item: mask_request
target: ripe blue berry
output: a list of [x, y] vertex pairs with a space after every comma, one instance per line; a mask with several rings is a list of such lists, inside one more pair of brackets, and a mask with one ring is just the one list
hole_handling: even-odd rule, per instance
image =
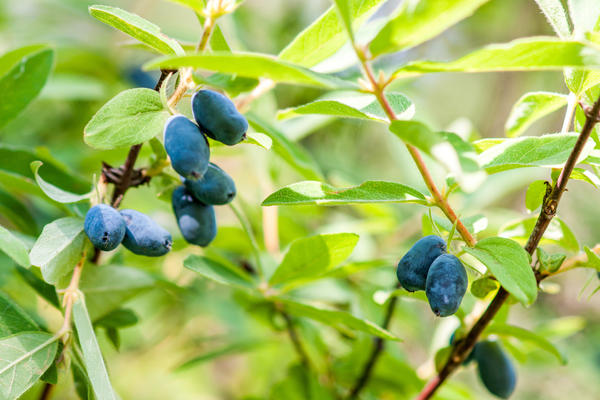
[[417, 241], [407, 253], [403, 256], [398, 265], [397, 270], [397, 277], [400, 283], [406, 290], [410, 291], [425, 290], [427, 274], [431, 265], [436, 258], [446, 252], [446, 244], [442, 238], [434, 235], [424, 237]]
[[122, 241], [125, 235], [126, 229], [125, 221], [116, 209], [104, 204], [98, 204], [90, 209], [86, 215], [84, 223], [84, 229], [88, 237], [94, 246], [99, 249], [105, 251], [115, 250]]
[[177, 115], [169, 118], [165, 124], [164, 133], [164, 143], [165, 149], [170, 158], [172, 167], [176, 172], [185, 177], [190, 177], [199, 178], [203, 176], [208, 167], [210, 152], [208, 142], [196, 124], [191, 121], [182, 115]]
[[467, 290], [468, 280], [464, 267], [460, 261], [456, 256], [449, 254], [443, 254], [434, 260], [429, 269], [426, 281], [426, 294], [432, 311], [438, 316], [446, 317], [455, 313], [458, 309]]
[[214, 208], [210, 205], [205, 205], [194, 198], [183, 185], [174, 190], [172, 197], [172, 206], [181, 232], [185, 240], [189, 243], [205, 247], [216, 237], [217, 229]]
[[164, 255], [170, 251], [172, 244], [172, 239], [171, 234], [146, 215], [135, 210], [129, 209], [119, 211], [126, 223], [126, 231], [123, 244], [126, 248], [135, 254], [155, 257]]
[[497, 341], [486, 341], [479, 342], [473, 352], [478, 365], [478, 369], [479, 375], [484, 385], [490, 393], [501, 398], [508, 398], [514, 391], [516, 384], [516, 372], [513, 364]]
[[248, 123], [245, 117], [239, 113], [234, 104], [229, 98], [222, 94], [211, 90], [200, 90], [192, 96], [192, 109], [194, 117], [196, 121], [204, 133], [211, 138], [228, 145], [233, 145], [238, 143], [243, 140], [248, 127]]
[[235, 196], [236, 192], [235, 184], [232, 178], [224, 171], [215, 164], [210, 163], [207, 171], [202, 178], [197, 180], [191, 179], [186, 179], [184, 183], [189, 192], [199, 201], [205, 204], [216, 205], [223, 205], [231, 202]]

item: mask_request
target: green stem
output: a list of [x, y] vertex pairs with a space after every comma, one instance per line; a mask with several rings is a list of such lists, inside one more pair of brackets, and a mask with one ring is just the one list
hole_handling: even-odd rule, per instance
[[263, 267], [260, 255], [261, 252], [251, 227], [247, 219], [242, 211], [236, 206], [232, 203], [230, 203], [229, 206], [237, 218], [241, 225], [248, 238], [252, 248], [254, 257], [255, 257], [257, 271], [259, 276], [262, 280], [264, 273]]

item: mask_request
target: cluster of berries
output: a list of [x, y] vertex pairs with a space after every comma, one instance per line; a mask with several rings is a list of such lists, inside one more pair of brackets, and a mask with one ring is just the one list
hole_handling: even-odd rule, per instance
[[464, 267], [461, 262], [456, 256], [446, 253], [446, 244], [442, 238], [431, 234], [418, 240], [399, 262], [397, 270], [397, 277], [401, 285], [407, 290], [411, 292], [419, 290], [425, 290], [432, 311], [438, 316], [445, 317], [453, 314], [458, 310], [468, 286], [468, 278]]

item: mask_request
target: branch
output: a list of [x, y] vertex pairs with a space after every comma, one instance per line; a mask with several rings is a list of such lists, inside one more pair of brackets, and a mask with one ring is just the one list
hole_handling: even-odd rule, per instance
[[[532, 256], [550, 222], [556, 213], [559, 202], [566, 188], [570, 176], [592, 131], [594, 126], [598, 121], [598, 116], [600, 112], [600, 96], [590, 112], [586, 114], [586, 121], [575, 145], [565, 164], [557, 181], [548, 196], [544, 199], [541, 210], [535, 225], [524, 249]], [[465, 338], [456, 342], [447, 361], [437, 376], [428, 383], [417, 397], [417, 400], [426, 400], [431, 398], [436, 391], [454, 371], [458, 368], [474, 347], [480, 335], [509, 297], [509, 293], [502, 286], [486, 310], [473, 326]], [[543, 277], [537, 276], [538, 283]]]
[[287, 331], [290, 338], [302, 365], [308, 370], [310, 369], [310, 360], [306, 352], [303, 347], [298, 334], [295, 328], [292, 320], [290, 316], [287, 312], [282, 310], [280, 312], [284, 319], [286, 323]]

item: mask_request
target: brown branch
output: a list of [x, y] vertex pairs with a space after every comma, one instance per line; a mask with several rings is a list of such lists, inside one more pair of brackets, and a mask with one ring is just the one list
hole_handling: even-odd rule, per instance
[[310, 369], [310, 360], [304, 348], [303, 347], [290, 315], [285, 311], [282, 310], [281, 313], [285, 321], [288, 334], [299, 358], [301, 363], [307, 370]]
[[[557, 181], [548, 196], [544, 199], [541, 210], [535, 225], [525, 246], [525, 250], [532, 256], [555, 214], [560, 200], [566, 188], [569, 178], [594, 127], [597, 122], [600, 111], [600, 96], [590, 112], [586, 114], [586, 121], [575, 145], [565, 164]], [[428, 383], [417, 397], [418, 400], [426, 400], [431, 398], [437, 390], [445, 381], [461, 364], [468, 355], [476, 343], [480, 335], [509, 297], [509, 293], [501, 287], [486, 310], [473, 326], [465, 338], [455, 343], [449, 358], [437, 376]], [[538, 274], [537, 279], [538, 283], [543, 277]]]
[[40, 393], [39, 400], [48, 400], [51, 398], [52, 392], [55, 386], [55, 385], [52, 384], [47, 382], [44, 386], [42, 392]]

